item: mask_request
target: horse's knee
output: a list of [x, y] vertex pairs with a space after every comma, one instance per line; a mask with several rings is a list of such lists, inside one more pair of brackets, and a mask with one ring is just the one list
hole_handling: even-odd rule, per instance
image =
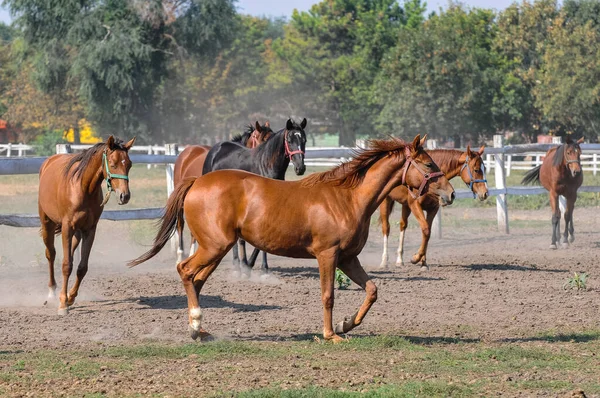
[[560, 213], [554, 213], [552, 216], [552, 223], [555, 224], [560, 222]]
[[429, 227], [426, 227], [422, 228], [422, 234], [427, 238], [429, 238], [431, 233], [431, 232]]

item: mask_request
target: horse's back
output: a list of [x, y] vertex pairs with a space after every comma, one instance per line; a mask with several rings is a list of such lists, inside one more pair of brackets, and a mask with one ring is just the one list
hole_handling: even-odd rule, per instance
[[236, 169], [251, 172], [251, 163], [246, 161], [250, 157], [251, 150], [236, 142], [224, 141], [213, 146], [206, 156], [202, 172], [203, 175], [217, 170]]
[[200, 145], [192, 145], [183, 150], [177, 158], [174, 168], [174, 185], [176, 186], [187, 177], [200, 176], [202, 173], [203, 166], [207, 155], [211, 148], [210, 146]]

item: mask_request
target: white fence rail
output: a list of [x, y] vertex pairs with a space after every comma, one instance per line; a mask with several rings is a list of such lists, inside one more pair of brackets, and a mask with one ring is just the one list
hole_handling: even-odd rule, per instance
[[[501, 232], [509, 233], [509, 223], [507, 201], [507, 195], [531, 195], [546, 194], [546, 189], [539, 187], [505, 187], [505, 177], [510, 174], [510, 166], [514, 169], [528, 169], [541, 162], [541, 156], [550, 148], [558, 144], [535, 144], [508, 146], [502, 146], [502, 136], [494, 136], [495, 147], [486, 148], [486, 166], [489, 170], [494, 169], [496, 186], [489, 189], [489, 194], [496, 197], [498, 217], [498, 227]], [[168, 166], [166, 176], [167, 194], [173, 191], [173, 165], [176, 159], [177, 147], [176, 143], [163, 146], [138, 146], [131, 149], [144, 154], [131, 154], [130, 158], [134, 164], [163, 164]], [[306, 154], [307, 164], [328, 166], [332, 166], [352, 157], [354, 148], [307, 148]], [[45, 158], [41, 157], [0, 157], [0, 175], [29, 174], [37, 174]], [[159, 218], [162, 213], [162, 208], [145, 208], [139, 209], [103, 211], [102, 218], [115, 221]], [[39, 226], [38, 215], [0, 215], [0, 225], [5, 225], [19, 227], [34, 227]], [[597, 161], [600, 150], [600, 144], [581, 144], [584, 154], [582, 163], [585, 169], [594, 172], [598, 169]], [[432, 231], [435, 236], [441, 237], [441, 225], [439, 212]], [[472, 193], [465, 189], [456, 191], [456, 198], [472, 198]], [[600, 186], [582, 186], [578, 192], [600, 192]], [[532, 157], [529, 161], [512, 160], [513, 155]], [[71, 149], [80, 150], [90, 147], [83, 145], [72, 145]], [[61, 148], [61, 152], [67, 148]]]

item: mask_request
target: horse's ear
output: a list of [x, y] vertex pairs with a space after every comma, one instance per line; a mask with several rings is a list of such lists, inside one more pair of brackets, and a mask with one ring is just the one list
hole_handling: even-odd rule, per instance
[[483, 154], [485, 149], [485, 145], [482, 145], [479, 150], [478, 153], [481, 157]]
[[255, 123], [255, 130], [259, 132], [261, 131], [260, 123], [257, 120]]
[[420, 143], [421, 147], [425, 147], [427, 139], [427, 134], [426, 134], [421, 138]]
[[265, 122], [265, 127], [268, 128], [270, 128], [270, 124], [268, 120]]
[[106, 143], [106, 144], [109, 149], [113, 149], [114, 148], [115, 140], [113, 135], [110, 135], [107, 140]]
[[305, 118], [304, 117], [300, 125], [301, 129], [303, 129], [304, 130], [307, 124], [307, 119]]
[[586, 137], [581, 137], [581, 138], [577, 140], [577, 144], [582, 144], [584, 142], [585, 138]]
[[122, 146], [128, 151], [133, 145], [136, 139], [135, 135], [132, 139]]
[[470, 145], [467, 145], [466, 152], [468, 153], [466, 154], [470, 156], [474, 153], [471, 150]]
[[421, 139], [420, 134], [417, 134], [412, 143], [413, 151], [416, 152], [418, 151], [421, 146]]
[[293, 129], [293, 123], [291, 119], [288, 119], [286, 123], [286, 128], [288, 131]]

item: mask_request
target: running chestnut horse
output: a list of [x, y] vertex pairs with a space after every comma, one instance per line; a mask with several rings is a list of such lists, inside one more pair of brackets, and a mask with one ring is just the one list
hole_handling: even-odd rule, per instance
[[[290, 118], [286, 123], [286, 127], [276, 133], [262, 145], [252, 150], [230, 142], [222, 142], [215, 145], [208, 153], [203, 168], [203, 175], [216, 170], [233, 169], [242, 170], [274, 179], [284, 180], [288, 166], [292, 161], [296, 175], [303, 175], [305, 171], [304, 159], [306, 140], [306, 134], [304, 130], [307, 124], [305, 117], [299, 125]], [[234, 245], [234, 264], [238, 266], [240, 272], [249, 272], [258, 254], [258, 249], [254, 249], [249, 267], [247, 259], [244, 240], [240, 238], [239, 245], [240, 253], [239, 257], [240, 261], [236, 261], [238, 247]], [[262, 272], [268, 272], [267, 254], [263, 252]]]
[[[318, 262], [324, 318], [323, 336], [326, 340], [341, 341], [337, 333], [346, 333], [359, 325], [377, 298], [377, 287], [364, 271], [357, 257], [367, 241], [371, 216], [390, 191], [403, 182], [414, 188], [420, 187], [427, 176], [440, 170], [422, 147], [423, 142], [418, 135], [411, 145], [399, 139], [369, 141], [369, 148], [357, 151], [353, 159], [327, 172], [316, 173], [297, 181], [280, 181], [237, 170], [216, 171], [195, 179], [186, 179], [173, 193], [168, 201], [160, 228], [151, 249], [128, 264], [134, 266], [152, 258], [163, 248], [184, 216], [199, 246], [197, 252], [177, 265], [188, 299], [190, 333], [193, 339], [211, 336], [201, 327], [202, 312], [199, 303], [199, 294], [206, 281], [238, 238], [242, 238], [261, 250], [277, 255], [295, 258], [316, 258]], [[332, 312], [334, 305], [334, 278], [337, 267], [366, 291], [366, 298], [356, 313], [338, 324], [334, 330], [332, 322]], [[425, 183], [431, 191], [440, 195], [442, 201], [452, 203], [455, 192], [443, 174], [428, 179]]]
[[[202, 175], [202, 170], [206, 156], [212, 147], [201, 145], [190, 145], [185, 148], [177, 158], [174, 168], [174, 186], [177, 187], [186, 177], [197, 177]], [[233, 138], [231, 142], [236, 142], [248, 148], [255, 148], [264, 142], [274, 134], [268, 121], [262, 126], [256, 121], [255, 126], [249, 125], [244, 133]], [[183, 224], [178, 232], [179, 240], [177, 254], [177, 264], [182, 260], [183, 252]], [[190, 253], [193, 251], [194, 242], [192, 237]], [[234, 251], [234, 258], [237, 257], [237, 251]]]
[[[384, 200], [379, 209], [383, 236], [383, 253], [380, 268], [386, 269], [388, 265], [388, 239], [390, 232], [389, 218], [395, 201], [402, 205], [402, 214], [400, 222], [400, 231], [399, 246], [397, 252], [396, 266], [403, 266], [404, 237], [409, 217], [412, 211], [421, 227], [422, 235], [421, 247], [411, 260], [412, 264], [422, 263], [422, 267], [427, 268], [426, 255], [432, 223], [439, 209], [440, 203], [439, 197], [434, 193], [420, 193], [416, 195], [405, 186], [400, 186], [392, 190], [389, 196]], [[439, 149], [427, 151], [431, 157], [445, 175], [448, 180], [460, 175], [463, 181], [475, 195], [482, 201], [488, 197], [487, 181], [485, 175], [483, 159], [484, 145], [476, 152], [472, 152], [469, 145], [466, 151]]]
[[[55, 234], [62, 233], [63, 259], [62, 266], [63, 280], [58, 311], [58, 315], [67, 315], [69, 306], [73, 305], [81, 283], [88, 270], [88, 262], [98, 222], [104, 206], [113, 190], [120, 205], [128, 203], [130, 195], [128, 174], [132, 164], [127, 153], [134, 143], [135, 137], [125, 144], [111, 135], [105, 143], [100, 143], [78, 154], [58, 154], [50, 157], [41, 165], [38, 203], [42, 238], [46, 247], [46, 255], [49, 265], [49, 300], [55, 299], [56, 282], [54, 275], [54, 263], [56, 252], [54, 242]], [[73, 265], [73, 255], [81, 240], [82, 244], [81, 259], [77, 269], [77, 277], [72, 289], [68, 292], [68, 280], [71, 274]], [[102, 189], [102, 182], [107, 183], [107, 192], [103, 200]]]
[[565, 227], [562, 244], [567, 245], [574, 241], [573, 211], [577, 196], [577, 191], [583, 182], [583, 174], [580, 161], [581, 150], [579, 145], [585, 139], [581, 138], [576, 142], [569, 139], [559, 147], [548, 150], [542, 164], [527, 172], [522, 180], [522, 184], [539, 183], [549, 191], [549, 195], [552, 214], [552, 236], [551, 249], [556, 249], [560, 239], [560, 219], [561, 213], [559, 205], [559, 195], [566, 197], [566, 207], [564, 215]]

